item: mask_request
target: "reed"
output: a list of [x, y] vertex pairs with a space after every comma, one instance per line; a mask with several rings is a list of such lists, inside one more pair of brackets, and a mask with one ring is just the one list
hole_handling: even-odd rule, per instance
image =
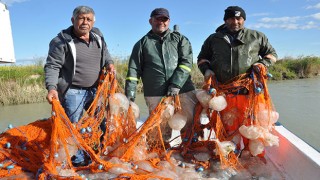
[[310, 56], [302, 56], [297, 58], [287, 57], [281, 59], [273, 66], [269, 68], [270, 73], [273, 74], [273, 79], [276, 80], [292, 79], [301, 78], [309, 78], [313, 77], [318, 76], [320, 75], [320, 57]]
[[[44, 73], [42, 61], [38, 61], [34, 65], [20, 66], [0, 66], [0, 105], [6, 105], [30, 103], [44, 102], [47, 92], [44, 83]], [[278, 60], [277, 63], [269, 68], [269, 71], [273, 76], [272, 80], [280, 80], [302, 78], [308, 78], [320, 75], [320, 57], [309, 56], [303, 57], [304, 56], [296, 58], [288, 57]], [[116, 78], [120, 87], [125, 88], [125, 82], [128, 66], [128, 61], [129, 57], [122, 58], [114, 57], [115, 66], [117, 73]], [[201, 88], [203, 84], [203, 76], [195, 64], [194, 63], [191, 73], [192, 80], [197, 88]], [[143, 93], [143, 86], [140, 79], [137, 89], [137, 93]]]
[[41, 102], [45, 101], [46, 90], [44, 88], [44, 76], [43, 67], [38, 65], [30, 65], [28, 66], [4, 66], [0, 67], [0, 92], [1, 90], [0, 99], [0, 105], [22, 104], [29, 103], [34, 103]]

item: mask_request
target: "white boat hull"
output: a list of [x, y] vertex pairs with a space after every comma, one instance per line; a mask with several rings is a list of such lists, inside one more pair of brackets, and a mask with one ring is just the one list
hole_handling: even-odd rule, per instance
[[281, 125], [277, 125], [273, 133], [279, 137], [279, 147], [272, 147], [266, 148], [266, 155], [283, 174], [286, 179], [295, 179], [300, 180], [304, 179], [309, 180], [320, 180], [320, 153], [304, 141], [292, 133], [283, 126]]

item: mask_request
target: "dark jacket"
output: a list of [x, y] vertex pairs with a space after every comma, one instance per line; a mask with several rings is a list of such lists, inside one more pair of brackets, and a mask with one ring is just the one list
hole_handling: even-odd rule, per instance
[[171, 32], [169, 29], [162, 38], [150, 31], [135, 44], [129, 60], [128, 71], [126, 79], [125, 94], [130, 97], [135, 97], [137, 83], [141, 77], [143, 84], [144, 96], [162, 96], [166, 95], [169, 85], [173, 84], [181, 89], [179, 93], [183, 93], [191, 91], [195, 89], [191, 80], [190, 73], [192, 68], [193, 58], [192, 48], [189, 40], [178, 32]]
[[[46, 60], [46, 63], [44, 67], [45, 73], [45, 80], [46, 88], [48, 91], [52, 89], [56, 89], [59, 94], [59, 98], [61, 98], [70, 86], [72, 82], [73, 77], [75, 73], [76, 61], [76, 50], [73, 37], [72, 36], [73, 26], [68, 27], [70, 28], [61, 31], [56, 37], [52, 39], [49, 45], [49, 49], [48, 56]], [[104, 38], [102, 34], [98, 28], [93, 28], [90, 32], [98, 43], [101, 49], [101, 62], [100, 64], [101, 68], [108, 65], [113, 63], [113, 62], [107, 48]]]
[[216, 75], [218, 82], [224, 83], [234, 77], [238, 75], [246, 72], [251, 65], [257, 62], [261, 62], [267, 66], [271, 65], [271, 61], [268, 59], [263, 59], [264, 55], [271, 54], [277, 58], [276, 50], [272, 47], [267, 38], [263, 33], [253, 30], [245, 28], [240, 31], [232, 42], [232, 36], [228, 35], [226, 28], [223, 25], [218, 28], [216, 32], [208, 37], [205, 41], [198, 56], [198, 63], [201, 59], [205, 59], [209, 61], [209, 63], [204, 63], [198, 64], [200, 71], [204, 74], [206, 69], [211, 69]]

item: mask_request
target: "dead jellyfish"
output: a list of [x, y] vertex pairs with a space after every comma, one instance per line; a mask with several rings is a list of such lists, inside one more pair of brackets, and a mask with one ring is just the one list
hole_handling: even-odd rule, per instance
[[174, 113], [174, 106], [170, 104], [169, 103], [166, 107], [166, 109], [162, 112], [161, 116], [162, 118], [167, 120], [168, 119], [172, 118], [172, 117]]
[[168, 121], [169, 126], [174, 130], [180, 130], [185, 126], [187, 119], [188, 118], [180, 113], [175, 113], [177, 114], [174, 114], [172, 118]]
[[139, 106], [135, 103], [131, 101], [130, 100], [130, 105], [133, 111], [135, 118], [136, 119], [138, 119], [140, 116], [140, 111]]
[[211, 98], [212, 98], [211, 94], [208, 94], [207, 91], [203, 90], [197, 90], [196, 92], [196, 96], [202, 106], [202, 107], [207, 108], [208, 108], [208, 104]]
[[110, 111], [111, 114], [114, 115], [119, 115], [121, 113], [126, 113], [129, 107], [129, 101], [125, 95], [121, 93], [116, 93], [112, 95], [111, 95], [109, 99]]
[[249, 140], [249, 149], [250, 153], [254, 156], [258, 156], [257, 155], [262, 153], [264, 150], [264, 146], [263, 142], [259, 139], [255, 139], [253, 140]]
[[227, 104], [227, 102], [224, 96], [216, 96], [212, 98], [209, 102], [209, 108], [214, 110], [217, 111], [221, 111], [226, 108]]
[[224, 123], [225, 124], [231, 126], [233, 125], [235, 120], [236, 120], [237, 116], [236, 111], [232, 109], [232, 110], [225, 112], [222, 114], [222, 120]]

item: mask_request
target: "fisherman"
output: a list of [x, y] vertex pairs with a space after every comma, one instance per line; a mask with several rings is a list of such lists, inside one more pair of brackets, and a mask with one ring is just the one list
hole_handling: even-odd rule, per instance
[[[91, 7], [85, 6], [79, 6], [74, 9], [71, 19], [73, 25], [68, 28], [63, 30], [54, 38], [50, 42], [48, 54], [44, 68], [45, 72], [45, 79], [46, 89], [48, 90], [47, 99], [50, 105], [53, 99], [59, 99], [67, 115], [72, 123], [77, 123], [82, 116], [83, 110], [89, 108], [96, 94], [99, 77], [99, 75], [103, 70], [105, 66], [109, 72], [115, 72], [114, 66], [105, 41], [103, 35], [98, 28], [93, 27], [95, 22], [95, 12]], [[76, 163], [83, 163], [81, 159]]]
[[[198, 57], [198, 67], [204, 76], [206, 81], [214, 75], [218, 84], [223, 84], [232, 83], [235, 77], [246, 72], [251, 72], [252, 68], [257, 70], [260, 69], [265, 69], [276, 62], [277, 56], [275, 49], [271, 45], [266, 35], [260, 32], [243, 27], [247, 16], [245, 12], [240, 6], [230, 6], [225, 9], [224, 19], [224, 24], [217, 28], [215, 33], [211, 34], [204, 42]], [[247, 88], [242, 88], [237, 91], [227, 95], [228, 108], [221, 112], [221, 117], [228, 135], [233, 135], [245, 121], [243, 121], [249, 117], [244, 117], [249, 105], [248, 98], [249, 92]], [[241, 143], [237, 140], [234, 140], [238, 146]], [[232, 119], [230, 115], [237, 117]]]
[[[182, 108], [181, 112], [187, 117], [185, 126], [181, 131], [182, 134], [191, 128], [192, 124], [194, 109], [197, 99], [195, 95], [195, 88], [191, 79], [190, 73], [192, 68], [193, 58], [191, 43], [186, 37], [177, 31], [172, 31], [169, 29], [170, 21], [169, 11], [164, 8], [156, 8], [151, 13], [149, 21], [152, 29], [134, 45], [129, 61], [125, 87], [125, 95], [132, 101], [134, 101], [136, 97], [136, 90], [139, 79], [142, 79], [144, 95], [150, 114], [159, 103], [162, 97], [167, 96], [179, 96]], [[161, 129], [166, 146], [169, 147], [169, 143], [171, 136], [171, 129], [167, 123], [161, 123]]]

